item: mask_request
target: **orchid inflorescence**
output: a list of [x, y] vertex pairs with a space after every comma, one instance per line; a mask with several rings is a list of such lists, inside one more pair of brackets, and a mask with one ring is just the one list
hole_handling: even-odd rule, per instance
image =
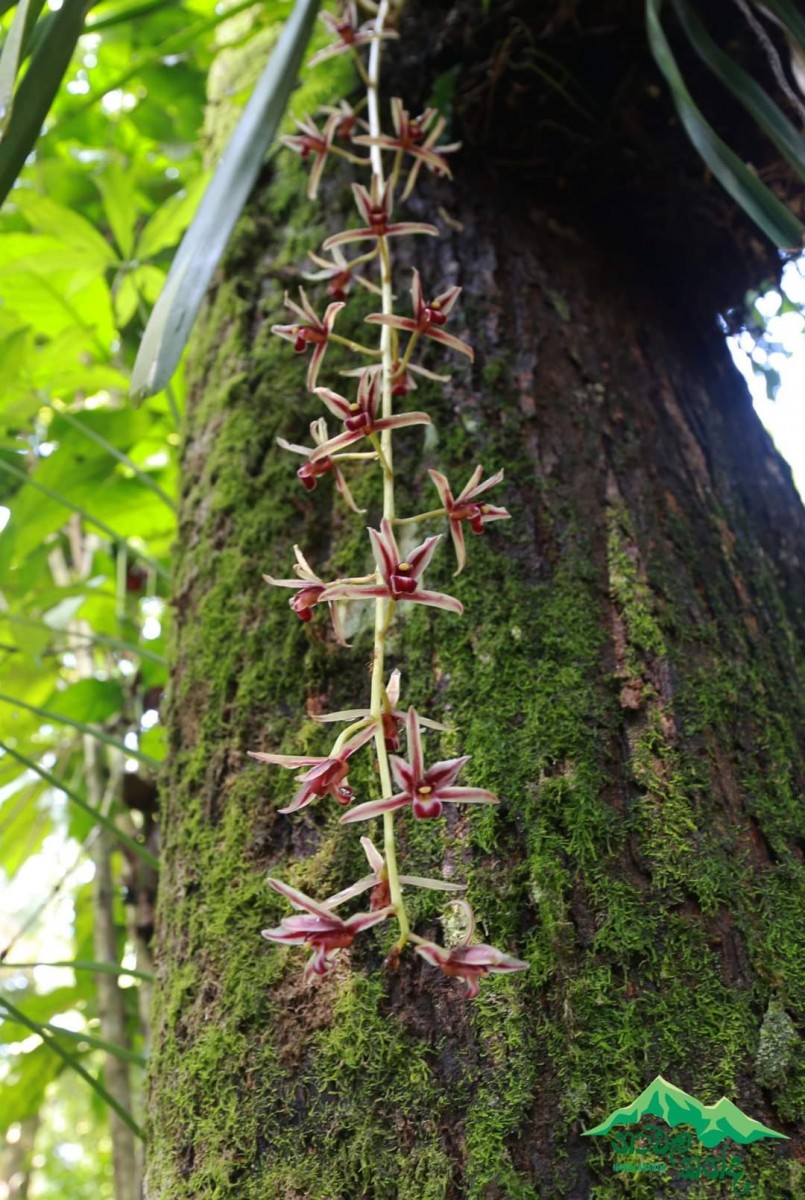
[[[472, 944], [475, 918], [466, 900], [452, 901], [465, 912], [465, 939], [446, 949], [411, 931], [403, 895], [404, 886], [461, 893], [463, 884], [399, 874], [395, 840], [395, 813], [405, 808], [417, 820], [440, 818], [446, 804], [496, 804], [498, 798], [488, 790], [459, 783], [458, 778], [469, 759], [462, 756], [426, 765], [421, 730], [445, 730], [442, 725], [400, 705], [400, 670], [385, 680], [386, 641], [397, 604], [420, 604], [460, 615], [464, 607], [457, 598], [428, 589], [423, 577], [443, 535], [434, 535], [402, 554], [395, 528], [432, 519], [446, 519], [456, 553], [458, 575], [465, 565], [464, 523], [480, 535], [488, 522], [509, 518], [507, 509], [487, 503], [485, 494], [503, 480], [503, 470], [482, 481], [481, 465], [456, 495], [442, 472], [429, 471], [442, 506], [409, 518], [396, 517], [392, 436], [395, 431], [432, 422], [424, 411], [393, 412], [393, 401], [416, 389], [415, 376], [447, 381], [412, 360], [415, 350], [434, 343], [474, 360], [472, 347], [444, 329], [462, 290], [453, 285], [427, 300], [419, 272], [413, 270], [410, 316], [394, 312], [390, 239], [408, 235], [439, 236], [434, 224], [397, 219], [394, 198], [407, 199], [422, 171], [450, 177], [448, 155], [460, 147], [438, 144], [446, 122], [432, 107], [412, 118], [399, 98], [391, 99], [392, 136], [381, 132], [378, 90], [381, 46], [398, 34], [388, 27], [389, 1], [366, 3], [367, 20], [361, 20], [357, 3], [344, 3], [321, 18], [335, 40], [311, 59], [311, 65], [339, 54], [350, 54], [366, 87], [366, 99], [354, 108], [345, 101], [325, 109], [319, 123], [306, 116], [284, 143], [312, 164], [307, 195], [315, 197], [328, 157], [341, 157], [370, 170], [368, 185], [352, 184], [360, 225], [329, 236], [321, 247], [328, 256], [310, 254], [317, 271], [306, 278], [327, 282], [330, 301], [321, 317], [301, 287], [298, 303], [285, 296], [293, 323], [273, 326], [273, 332], [291, 342], [297, 354], [310, 351], [306, 385], [342, 427], [332, 434], [323, 416], [311, 424], [312, 447], [277, 440], [282, 448], [306, 459], [296, 474], [309, 492], [329, 473], [349, 508], [360, 513], [344, 476], [345, 465], [380, 469], [383, 482], [383, 513], [379, 529], [368, 529], [376, 570], [362, 577], [321, 580], [296, 546], [295, 579], [263, 578], [272, 586], [294, 589], [289, 605], [301, 620], [310, 622], [318, 605], [327, 605], [337, 643], [347, 646], [341, 608], [346, 602], [371, 601], [376, 609], [370, 705], [319, 716], [318, 721], [346, 725], [325, 757], [251, 752], [257, 761], [297, 771], [298, 790], [283, 813], [293, 813], [328, 796], [346, 809], [340, 820], [345, 825], [383, 817], [384, 855], [365, 837], [360, 838], [372, 873], [321, 903], [276, 878], [268, 881], [298, 911], [262, 935], [274, 942], [306, 945], [313, 950], [305, 975], [323, 976], [334, 966], [336, 952], [350, 946], [360, 932], [394, 917], [400, 934], [388, 960], [393, 965], [409, 940], [426, 962], [465, 982], [467, 995], [476, 996], [482, 975], [526, 969], [530, 965], [485, 944]], [[362, 346], [336, 333], [336, 324], [353, 282], [380, 296], [380, 309], [365, 320], [379, 331], [379, 347]], [[357, 380], [353, 397], [317, 383], [329, 343], [340, 343], [369, 361], [343, 376]], [[351, 757], [370, 743], [374, 743], [381, 798], [352, 806], [355, 794], [348, 778]], [[350, 899], [369, 890], [369, 910], [344, 919], [334, 910]], [[407, 756], [398, 754], [404, 732]], [[393, 155], [388, 174], [382, 156]], [[369, 47], [368, 63], [361, 58], [362, 47]], [[380, 281], [367, 276], [374, 268]]]

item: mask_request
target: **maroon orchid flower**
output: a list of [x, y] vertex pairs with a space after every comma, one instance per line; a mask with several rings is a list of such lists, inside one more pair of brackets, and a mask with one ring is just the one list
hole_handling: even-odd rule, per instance
[[336, 245], [386, 237], [413, 234], [426, 234], [432, 236], [439, 236], [439, 230], [431, 224], [420, 222], [392, 222], [393, 196], [391, 179], [387, 181], [383, 188], [382, 192], [378, 194], [376, 177], [373, 177], [371, 193], [361, 185], [353, 183], [352, 187], [359, 213], [365, 222], [365, 226], [355, 229], [348, 229], [327, 238], [323, 244], [323, 250], [329, 250]]
[[388, 30], [377, 33], [374, 20], [358, 26], [357, 7], [354, 2], [343, 4], [338, 14], [321, 13], [319, 17], [328, 30], [337, 40], [316, 53], [308, 62], [308, 67], [313, 67], [326, 60], [342, 53], [349, 53], [361, 46], [368, 45], [380, 38], [395, 38], [399, 36], [396, 31]]
[[342, 823], [366, 820], [401, 807], [411, 804], [414, 817], [422, 819], [435, 818], [441, 815], [444, 803], [498, 803], [497, 796], [484, 789], [454, 785], [461, 768], [469, 761], [469, 755], [438, 762], [426, 770], [424, 764], [419, 727], [420, 719], [413, 707], [408, 710], [406, 721], [406, 731], [409, 761], [393, 755], [389, 759], [394, 781], [401, 791], [390, 797], [360, 805], [342, 817]]
[[468, 344], [445, 332], [442, 327], [455, 304], [462, 289], [456, 286], [450, 288], [428, 302], [424, 300], [419, 272], [414, 268], [411, 293], [414, 318], [406, 318], [391, 314], [374, 313], [364, 318], [369, 323], [386, 325], [401, 330], [409, 332], [417, 337], [425, 336], [462, 353], [474, 361], [474, 351]]
[[451, 173], [449, 166], [443, 155], [457, 151], [460, 147], [460, 143], [438, 146], [436, 144], [444, 129], [446, 122], [444, 117], [439, 116], [435, 108], [428, 108], [418, 117], [414, 118], [404, 109], [402, 99], [394, 97], [391, 101], [391, 112], [395, 133], [394, 137], [384, 135], [376, 137], [361, 135], [353, 139], [356, 144], [377, 145], [382, 148], [410, 154], [415, 160], [408, 177], [402, 199], [406, 200], [415, 186], [421, 166], [425, 166], [436, 174], [450, 177]]
[[308, 368], [307, 379], [307, 389], [312, 392], [316, 385], [318, 374], [338, 312], [345, 306], [341, 301], [329, 304], [321, 320], [310, 304], [304, 289], [300, 288], [300, 306], [285, 296], [285, 305], [300, 318], [298, 323], [289, 325], [273, 325], [270, 332], [292, 342], [297, 353], [304, 353], [310, 344], [314, 347]]
[[[399, 709], [401, 673], [396, 668], [391, 674], [383, 699], [383, 711], [381, 717], [383, 727], [385, 744], [388, 751], [395, 752], [399, 750], [399, 732], [406, 722], [406, 713]], [[361, 720], [372, 720], [371, 709], [348, 709], [327, 714], [315, 715], [313, 719], [322, 723], [347, 722], [351, 723]], [[423, 727], [438, 731], [445, 732], [447, 727], [436, 721], [419, 716], [419, 722]]]
[[[370, 910], [375, 911], [390, 905], [390, 894], [387, 869], [384, 859], [368, 837], [361, 837], [360, 841], [373, 872], [324, 901], [324, 907], [331, 909], [360, 894], [371, 888]], [[466, 885], [416, 876], [399, 875], [400, 884], [425, 889], [456, 893], [466, 890]]]
[[395, 429], [418, 425], [431, 425], [430, 417], [422, 411], [381, 418], [377, 417], [378, 394], [380, 389], [380, 377], [377, 372], [364, 371], [359, 384], [356, 402], [352, 403], [342, 396], [328, 388], [319, 387], [314, 390], [330, 411], [343, 420], [345, 430], [316, 448], [311, 458], [311, 464], [351, 445], [366, 436], [388, 429]]
[[[405, 397], [412, 391], [417, 389], [417, 385], [414, 375], [418, 375], [424, 378], [441, 383], [450, 382], [451, 376], [438, 374], [424, 368], [417, 364], [409, 362], [404, 371], [400, 371], [401, 359], [395, 359], [392, 365], [392, 397]], [[366, 366], [339, 372], [343, 377], [361, 377], [366, 373], [376, 374], [382, 377], [383, 365], [377, 363]]]
[[468, 929], [460, 943], [449, 949], [430, 943], [418, 944], [414, 949], [430, 964], [440, 968], [446, 976], [464, 979], [467, 999], [478, 996], [480, 978], [491, 973], [506, 973], [530, 969], [530, 964], [506, 954], [489, 945], [483, 944], [470, 945], [475, 927], [475, 919], [471, 907], [464, 901], [455, 902], [469, 912]]
[[[315, 272], [305, 273], [304, 278], [316, 282], [326, 280], [328, 292], [333, 300], [344, 300], [353, 281], [377, 295], [381, 294], [381, 289], [374, 283], [364, 277], [355, 270], [355, 264], [349, 262], [340, 247], [335, 247], [331, 252], [332, 256], [330, 261], [311, 251], [307, 253], [309, 257], [321, 270]], [[363, 255], [358, 261], [365, 261]]]
[[504, 474], [502, 469], [481, 483], [483, 468], [479, 465], [462, 491], [454, 498], [446, 478], [442, 473], [431, 469], [429, 473], [438, 491], [450, 522], [450, 531], [456, 553], [458, 568], [455, 574], [460, 574], [466, 564], [466, 554], [462, 522], [466, 520], [475, 534], [483, 534], [486, 523], [511, 517], [505, 508], [477, 502], [478, 497], [502, 481]]
[[336, 117], [335, 130], [335, 136], [347, 141], [351, 141], [356, 130], [369, 130], [369, 124], [361, 118], [347, 100], [341, 99], [337, 105], [322, 105], [320, 111], [330, 117]]
[[441, 535], [431, 537], [410, 552], [406, 561], [402, 559], [390, 522], [385, 517], [381, 522], [381, 530], [368, 529], [382, 583], [344, 582], [338, 581], [328, 587], [321, 598], [328, 601], [343, 599], [367, 599], [387, 597], [396, 601], [409, 601], [423, 604], [460, 614], [464, 611], [460, 601], [445, 594], [423, 590], [420, 585], [422, 575], [432, 557]]
[[289, 806], [278, 811], [284, 814], [298, 811], [306, 806], [314, 799], [329, 795], [341, 805], [349, 804], [354, 798], [354, 790], [348, 786], [348, 759], [374, 737], [374, 721], [355, 733], [339, 750], [327, 757], [288, 755], [248, 751], [249, 756], [263, 763], [281, 766], [288, 769], [310, 768], [296, 779], [302, 784]]
[[304, 915], [292, 915], [284, 918], [278, 927], [261, 931], [265, 939], [283, 944], [307, 944], [315, 952], [304, 968], [305, 977], [326, 975], [335, 964], [331, 955], [339, 950], [350, 946], [358, 934], [386, 919], [391, 911], [387, 907], [374, 912], [356, 914], [345, 920], [324, 906], [298, 890], [270, 877], [268, 883]]
[[296, 125], [300, 132], [296, 134], [283, 136], [281, 140], [283, 144], [297, 153], [304, 159], [312, 158], [312, 167], [308, 182], [307, 195], [311, 200], [316, 198], [318, 185], [320, 181], [326, 160], [331, 150], [333, 138], [338, 126], [338, 117], [330, 116], [321, 131], [311, 117], [307, 115], [301, 120], [296, 120]]
[[307, 491], [315, 490], [318, 478], [328, 473], [332, 472], [336, 488], [353, 511], [360, 514], [366, 511], [357, 506], [336, 459], [326, 456], [313, 462], [312, 457], [318, 447], [326, 443], [329, 436], [325, 418], [320, 418], [310, 424], [311, 437], [314, 443], [314, 447], [307, 447], [292, 443], [281, 437], [276, 439], [280, 447], [290, 452], [304, 456], [308, 461], [297, 470], [297, 475]]
[[263, 578], [270, 586], [294, 589], [296, 593], [289, 602], [289, 606], [304, 623], [312, 621], [312, 609], [324, 599], [328, 602], [333, 627], [337, 642], [347, 647], [340, 615], [337, 607], [324, 593], [328, 585], [314, 573], [298, 546], [294, 546], [296, 561], [293, 568], [298, 577], [297, 579], [277, 579], [267, 574], [263, 574]]

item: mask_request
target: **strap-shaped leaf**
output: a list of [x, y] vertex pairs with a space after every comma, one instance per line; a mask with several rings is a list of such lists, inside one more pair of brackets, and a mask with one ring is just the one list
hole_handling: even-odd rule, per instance
[[779, 21], [799, 44], [805, 48], [805, 18], [791, 0], [763, 0], [763, 7], [769, 12], [777, 17]]
[[21, 58], [26, 29], [31, 9], [41, 8], [41, 0], [20, 0], [0, 54], [0, 138], [9, 122], [12, 110], [14, 91]]
[[797, 249], [802, 246], [805, 228], [793, 214], [761, 181], [715, 132], [696, 105], [684, 81], [660, 22], [661, 0], [646, 0], [646, 17], [648, 37], [654, 58], [670, 86], [677, 111], [690, 140], [703, 160], [721, 184], [765, 234], [781, 249]]
[[671, 0], [681, 24], [698, 55], [749, 112], [760, 128], [767, 134], [801, 179], [805, 181], [805, 140], [779, 108], [748, 72], [734, 62], [713, 40], [687, 0]]
[[103, 827], [123, 846], [147, 865], [155, 869], [159, 868], [159, 860], [144, 846], [133, 839], [117, 827], [111, 817], [93, 807], [79, 794], [63, 781], [58, 779], [44, 768], [39, 763], [3, 742], [0, 742], [0, 751], [11, 756], [27, 768], [33, 771], [52, 787], [64, 793], [74, 805], [89, 815], [95, 823]]
[[40, 967], [55, 968], [68, 968], [74, 971], [87, 971], [97, 974], [106, 974], [118, 976], [130, 976], [148, 982], [153, 982], [154, 977], [153, 973], [136, 968], [131, 968], [111, 963], [80, 960], [59, 960], [55, 961], [27, 962], [14, 962], [0, 961], [0, 968], [10, 970], [26, 970]]
[[125, 548], [133, 559], [138, 559], [164, 578], [169, 578], [169, 573], [166, 567], [133, 546], [97, 517], [62, 494], [48, 487], [37, 480], [35, 476], [0, 458], [0, 469], [39, 491], [50, 499], [81, 516], [83, 520], [101, 530], [114, 544]]
[[65, 1064], [81, 1076], [108, 1106], [113, 1109], [138, 1138], [144, 1141], [144, 1134], [133, 1118], [110, 1094], [104, 1086], [87, 1071], [74, 1055], [61, 1045], [59, 1038], [68, 1031], [60, 1030], [56, 1033], [36, 1022], [30, 1020], [10, 1001], [4, 995], [0, 999], [0, 1004], [14, 1020], [42, 1038], [43, 1042], [63, 1060]]
[[156, 393], [166, 386], [177, 367], [209, 284], [251, 191], [266, 154], [284, 114], [312, 28], [320, 0], [297, 0], [270, 58], [231, 137], [196, 214], [176, 254], [163, 291], [147, 323], [132, 375], [132, 394], [141, 397]]
[[78, 632], [49, 624], [46, 620], [0, 611], [0, 622], [7, 621], [14, 624], [69, 638], [70, 642], [80, 641], [104, 646], [137, 656], [163, 666], [168, 663], [165, 657], [142, 645], [92, 631]]
[[49, 14], [49, 26], [32, 57], [28, 70], [16, 93], [12, 114], [0, 146], [0, 205], [4, 202], [38, 137], [54, 97], [67, 70], [92, 0], [65, 0], [58, 12]]
[[41, 718], [47, 723], [68, 725], [80, 732], [119, 750], [129, 757], [136, 759], [155, 769], [159, 769], [161, 765], [159, 761], [137, 749], [130, 748], [123, 742], [107, 733], [98, 727], [72, 718], [63, 714], [31, 704], [13, 696], [0, 692], [0, 701], [22, 708]]

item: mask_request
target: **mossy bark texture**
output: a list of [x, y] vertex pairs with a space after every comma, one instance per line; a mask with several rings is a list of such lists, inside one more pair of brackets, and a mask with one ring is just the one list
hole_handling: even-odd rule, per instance
[[[476, 464], [507, 470], [499, 498], [513, 515], [470, 542], [468, 570], [456, 581], [446, 547], [428, 582], [461, 598], [466, 615], [403, 612], [389, 658], [403, 670], [403, 700], [451, 727], [425, 741], [430, 758], [470, 753], [466, 779], [502, 797], [495, 810], [454, 811], [434, 823], [399, 818], [402, 870], [466, 881], [483, 939], [531, 962], [529, 973], [483, 981], [477, 1001], [410, 952], [392, 974], [383, 970], [392, 931], [365, 933], [329, 977], [307, 988], [300, 977], [305, 955], [260, 940], [288, 908], [264, 883], [268, 872], [322, 898], [366, 873], [356, 829], [338, 826], [339, 808], [327, 799], [291, 817], [276, 814], [294, 788], [289, 773], [248, 760], [248, 749], [323, 754], [329, 735], [312, 715], [368, 702], [371, 612], [354, 610], [350, 651], [335, 646], [323, 614], [305, 627], [260, 575], [288, 576], [294, 542], [327, 577], [371, 569], [364, 520], [346, 511], [327, 480], [306, 494], [276, 436], [302, 442], [319, 403], [304, 393], [304, 363], [268, 331], [305, 255], [338, 221], [302, 199], [300, 175], [283, 160], [242, 221], [193, 348], [174, 597], [174, 664], [169, 713], [171, 757], [164, 786], [156, 1002], [150, 1096], [148, 1200], [489, 1200], [730, 1195], [723, 1185], [615, 1175], [607, 1149], [581, 1136], [660, 1073], [707, 1104], [724, 1095], [791, 1141], [762, 1142], [743, 1153], [754, 1196], [772, 1199], [805, 1195], [800, 1135], [805, 1097], [805, 902], [802, 818], [805, 519], [788, 472], [760, 427], [719, 336], [653, 295], [652, 274], [624, 268], [589, 225], [562, 225], [505, 178], [493, 180], [470, 160], [435, 195], [443, 238], [416, 251], [427, 293], [457, 282], [465, 289], [451, 327], [477, 347], [474, 367], [455, 362], [446, 388], [423, 386], [413, 398], [433, 415], [435, 436], [405, 430], [399, 437], [400, 515], [433, 507], [431, 465], [462, 486]], [[411, 911], [417, 931], [442, 941], [440, 897], [418, 892]], [[365, 751], [349, 777], [361, 801], [376, 795]], [[367, 473], [354, 488], [376, 524], [380, 486]], [[334, 386], [345, 360], [332, 352], [321, 380]]]

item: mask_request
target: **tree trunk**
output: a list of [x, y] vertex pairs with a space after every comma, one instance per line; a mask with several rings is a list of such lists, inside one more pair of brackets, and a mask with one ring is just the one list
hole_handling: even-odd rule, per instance
[[[403, 703], [448, 723], [450, 734], [428, 736], [430, 755], [472, 754], [466, 781], [498, 792], [500, 807], [430, 822], [399, 821], [403, 870], [467, 881], [483, 939], [530, 961], [528, 974], [483, 981], [477, 1001], [408, 951], [394, 973], [382, 967], [391, 937], [373, 930], [341, 954], [337, 971], [308, 989], [300, 978], [304, 953], [267, 945], [258, 934], [288, 910], [264, 884], [267, 872], [323, 897], [366, 873], [357, 836], [328, 799], [293, 817], [276, 814], [294, 786], [287, 773], [249, 761], [248, 749], [322, 754], [328, 738], [312, 714], [367, 703], [371, 630], [365, 621], [351, 632], [352, 651], [335, 646], [322, 618], [303, 626], [260, 574], [288, 575], [294, 542], [329, 576], [371, 569], [364, 520], [346, 512], [326, 481], [308, 495], [275, 437], [303, 442], [318, 405], [303, 393], [303, 364], [269, 330], [304, 254], [339, 223], [340, 190], [326, 219], [302, 197], [301, 178], [284, 160], [240, 226], [196, 341], [192, 362], [175, 592], [174, 667], [169, 718], [172, 749], [163, 808], [148, 1200], [459, 1200], [613, 1197], [624, 1193], [607, 1148], [581, 1135], [660, 1074], [709, 1105], [725, 1094], [751, 1116], [793, 1138], [747, 1147], [742, 1166], [758, 1197], [796, 1197], [805, 1185], [798, 1161], [805, 1078], [797, 1025], [805, 1013], [801, 792], [805, 770], [800, 648], [805, 630], [805, 517], [787, 469], [760, 426], [715, 325], [696, 320], [702, 295], [713, 296], [705, 262], [681, 291], [666, 287], [673, 263], [641, 264], [598, 221], [538, 200], [523, 178], [469, 153], [427, 199], [442, 210], [440, 243], [413, 247], [428, 291], [459, 283], [465, 288], [452, 328], [477, 347], [473, 369], [451, 361], [452, 383], [418, 390], [415, 405], [432, 413], [438, 441], [401, 435], [402, 513], [434, 505], [426, 468], [438, 466], [460, 487], [477, 463], [507, 471], [500, 498], [514, 518], [471, 540], [468, 570], [456, 581], [445, 551], [428, 581], [464, 601], [464, 618], [421, 610], [405, 617], [390, 654], [403, 673]], [[428, 892], [413, 903], [417, 931], [441, 941], [442, 900]], [[631, 1182], [635, 1197], [683, 1193], [655, 1177]], [[358, 757], [349, 778], [362, 800], [373, 798], [371, 773]], [[379, 495], [362, 479], [355, 492], [375, 525]], [[338, 354], [329, 352], [322, 381], [336, 387]], [[409, 275], [398, 263], [395, 290], [404, 296]]]

